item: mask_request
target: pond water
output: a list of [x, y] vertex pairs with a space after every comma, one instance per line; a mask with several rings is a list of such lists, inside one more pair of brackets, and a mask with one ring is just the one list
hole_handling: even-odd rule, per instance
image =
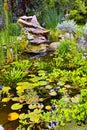
[[8, 121], [8, 115], [10, 112], [14, 112], [10, 109], [11, 103], [10, 101], [9, 103], [8, 103], [5, 105], [0, 103], [0, 125], [2, 125], [3, 126], [5, 130], [15, 130], [18, 125], [18, 120], [12, 121]]
[[[8, 114], [12, 112], [14, 112], [14, 111], [10, 109], [10, 108], [12, 104], [12, 102], [8, 102], [5, 106], [5, 104], [0, 104], [0, 125], [2, 125], [3, 126], [5, 130], [16, 130], [17, 126], [19, 125], [18, 120], [12, 121], [8, 121]], [[87, 130], [87, 125], [82, 125], [80, 126], [75, 123], [75, 121], [70, 122], [72, 123], [68, 123], [64, 126], [58, 127], [51, 130]], [[46, 129], [41, 129], [44, 130]], [[46, 130], [48, 130], [47, 128]], [[19, 112], [20, 114], [20, 111]]]
[[[12, 102], [8, 102], [7, 104], [0, 103], [0, 125], [2, 125], [3, 126], [5, 130], [16, 130], [16, 129], [19, 124], [18, 120], [12, 121], [8, 121], [8, 114], [12, 112], [16, 112], [10, 109], [12, 108], [10, 108], [12, 104]], [[51, 130], [87, 130], [87, 125], [82, 125], [80, 126], [75, 123], [75, 121], [74, 121], [70, 123], [68, 123], [64, 126], [55, 128]], [[39, 55], [36, 56], [32, 55], [31, 57], [29, 56], [24, 55], [26, 56], [26, 60], [28, 58], [32, 59], [31, 60], [37, 57], [39, 57]], [[43, 58], [40, 59], [44, 59], [47, 60], [47, 57], [49, 56], [46, 56], [42, 55]], [[52, 53], [51, 56], [50, 55], [49, 60], [52, 60]], [[20, 111], [17, 112], [20, 113]], [[46, 129], [41, 129], [44, 130]]]

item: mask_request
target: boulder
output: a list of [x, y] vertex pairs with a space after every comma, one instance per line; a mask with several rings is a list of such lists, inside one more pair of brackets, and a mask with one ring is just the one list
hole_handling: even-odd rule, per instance
[[43, 44], [37, 45], [28, 44], [26, 47], [25, 52], [32, 53], [37, 53], [35, 54], [45, 52], [47, 51], [47, 44]]
[[41, 27], [38, 21], [37, 20], [36, 16], [35, 15], [33, 16], [28, 16], [30, 17], [24, 16], [23, 16], [18, 19], [18, 23], [21, 24], [22, 28], [23, 28], [23, 32], [24, 34], [22, 35], [25, 35], [25, 39], [28, 40], [28, 44], [26, 44], [26, 47], [22, 49], [25, 49], [23, 50], [29, 53], [40, 53], [45, 52], [47, 51], [47, 47], [49, 42], [48, 33], [49, 35], [49, 30], [44, 29], [46, 28]]
[[49, 47], [50, 51], [56, 51], [58, 47], [60, 44], [60, 42], [53, 42], [49, 44]]

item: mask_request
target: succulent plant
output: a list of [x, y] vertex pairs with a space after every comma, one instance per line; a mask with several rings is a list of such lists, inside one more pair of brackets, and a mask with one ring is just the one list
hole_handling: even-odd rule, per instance
[[76, 22], [75, 24], [74, 20], [69, 20], [67, 21], [63, 21], [60, 25], [59, 22], [56, 28], [63, 31], [70, 33], [76, 32], [75, 31], [77, 27]]

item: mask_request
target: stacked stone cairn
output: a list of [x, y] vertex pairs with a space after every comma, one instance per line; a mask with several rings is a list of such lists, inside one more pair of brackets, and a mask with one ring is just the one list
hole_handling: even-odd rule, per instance
[[[26, 44], [23, 42], [21, 43], [25, 45], [21, 45], [24, 47], [24, 51], [28, 53], [35, 53], [35, 54], [47, 52], [48, 47], [50, 42], [49, 39], [48, 34], [49, 36], [49, 30], [44, 29], [46, 28], [41, 27], [38, 21], [37, 20], [36, 16], [35, 15], [33, 16], [23, 16], [18, 19], [18, 22], [22, 27], [23, 32], [26, 34], [26, 40], [27, 38], [26, 42], [27, 40]], [[24, 37], [25, 39], [25, 35], [23, 34], [22, 34], [20, 43], [23, 39]]]

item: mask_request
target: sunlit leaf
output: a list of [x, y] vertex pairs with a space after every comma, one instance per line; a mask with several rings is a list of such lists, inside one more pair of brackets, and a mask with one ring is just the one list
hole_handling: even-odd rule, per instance
[[48, 89], [52, 89], [54, 87], [51, 85], [46, 85], [45, 88]]
[[52, 96], [56, 96], [58, 94], [53, 90], [52, 90], [48, 93]]
[[15, 97], [11, 99], [13, 100], [11, 101], [19, 101], [19, 97]]
[[23, 106], [23, 105], [19, 103], [16, 103], [12, 105], [11, 108], [13, 110], [18, 110], [22, 108]]
[[8, 120], [10, 121], [17, 120], [19, 118], [19, 114], [15, 112], [11, 112], [13, 113], [9, 113], [8, 116]]
[[45, 106], [46, 111], [47, 110], [51, 110], [52, 107], [50, 105], [46, 105], [48, 106]]
[[4, 86], [2, 89], [2, 90], [4, 93], [8, 93], [8, 92], [11, 88], [8, 86]]
[[10, 98], [4, 98], [3, 97], [2, 102], [6, 102], [10, 101]]

